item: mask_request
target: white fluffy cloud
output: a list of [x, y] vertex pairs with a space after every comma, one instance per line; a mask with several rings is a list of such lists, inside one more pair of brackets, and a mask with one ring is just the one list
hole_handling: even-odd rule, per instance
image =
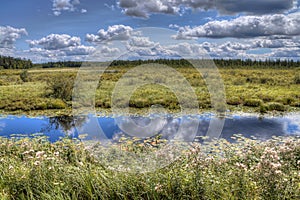
[[[300, 43], [298, 37], [284, 38], [271, 36], [273, 37], [261, 37], [249, 39], [246, 40], [242, 39], [234, 41], [217, 42], [190, 43], [184, 42], [176, 44], [170, 45], [162, 45], [158, 43], [155, 43], [148, 38], [147, 37], [148, 42], [154, 43], [155, 45], [147, 47], [145, 46], [131, 45], [127, 44], [127, 49], [134, 53], [135, 53], [135, 59], [144, 59], [167, 58], [173, 58], [175, 59], [183, 57], [186, 58], [229, 58], [233, 59], [237, 58], [246, 59], [244, 58], [258, 59], [256, 60], [263, 59], [262, 60], [270, 58], [291, 59], [300, 58]], [[260, 50], [261, 48], [268, 49], [267, 53]]]
[[49, 58], [60, 57], [75, 56], [79, 56], [92, 54], [96, 50], [94, 47], [90, 46], [85, 46], [81, 44], [81, 39], [78, 37], [73, 37], [69, 35], [63, 34], [51, 34], [38, 40], [31, 40], [27, 41], [29, 44], [31, 48], [30, 48], [29, 52], [43, 56]]
[[37, 46], [41, 46], [45, 49], [49, 50], [53, 50], [60, 49], [73, 46], [79, 46], [81, 43], [81, 39], [78, 37], [73, 37], [69, 35], [65, 34], [51, 34], [38, 40], [31, 40], [27, 41], [30, 45], [32, 47]]
[[152, 41], [151, 42], [149, 37], [137, 37], [135, 36], [133, 37], [128, 41], [128, 45], [130, 46], [137, 47], [151, 47], [159, 44]]
[[113, 57], [119, 54], [120, 52], [121, 51], [117, 48], [110, 47], [106, 46], [105, 46], [101, 48], [100, 52], [103, 57]]
[[75, 11], [75, 6], [81, 3], [80, 2], [79, 0], [52, 0], [53, 2], [53, 8], [52, 8], [54, 15], [58, 16], [60, 15], [62, 11]]
[[147, 18], [153, 13], [175, 14], [179, 14], [182, 10], [189, 9], [197, 9], [204, 10], [213, 9], [217, 10], [222, 14], [227, 14], [246, 13], [253, 14], [280, 13], [293, 9], [298, 0], [233, 0], [171, 0], [146, 0], [148, 1], [140, 0], [119, 0], [119, 5], [127, 15], [131, 16]]
[[276, 37], [272, 36], [274, 37], [260, 38], [258, 38], [252, 39], [252, 46], [256, 48], [289, 48], [300, 47], [300, 38], [298, 37], [294, 37], [286, 38]]
[[248, 38], [262, 36], [271, 36], [276, 35], [291, 36], [300, 35], [300, 14], [281, 15], [283, 14], [274, 14], [276, 15], [252, 16], [243, 16], [236, 18], [232, 20], [212, 21], [200, 26], [194, 27], [190, 27], [188, 26], [179, 28], [179, 30], [176, 36], [177, 39], [187, 39], [203, 37], [216, 38], [232, 37], [241, 38]]
[[19, 28], [21, 29], [11, 27], [9, 26], [3, 27], [5, 26], [0, 26], [0, 48], [12, 48], [17, 39], [24, 35], [28, 35], [28, 34], [25, 28]]
[[114, 26], [109, 26], [107, 30], [101, 29], [98, 31], [97, 35], [91, 34], [87, 34], [86, 37], [86, 41], [90, 42], [91, 43], [101, 43], [114, 40], [126, 40], [130, 39], [133, 34], [133, 30], [130, 26], [120, 25], [112, 25]]
[[283, 58], [293, 59], [298, 58], [299, 60], [300, 54], [300, 48], [298, 47], [293, 47], [291, 48], [280, 48], [273, 50], [273, 51], [270, 55], [270, 57], [278, 58], [282, 59]]

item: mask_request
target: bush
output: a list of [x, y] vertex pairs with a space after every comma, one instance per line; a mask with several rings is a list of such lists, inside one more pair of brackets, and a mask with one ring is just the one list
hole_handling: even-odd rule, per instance
[[294, 80], [295, 85], [296, 84], [300, 84], [300, 74], [299, 73], [295, 75]]
[[23, 70], [20, 74], [20, 77], [23, 82], [28, 82], [29, 80], [29, 75], [27, 70]]
[[258, 107], [263, 104], [262, 100], [258, 99], [246, 99], [244, 102], [244, 106], [254, 107]]
[[242, 104], [242, 100], [238, 97], [233, 97], [229, 98], [226, 100], [228, 105], [238, 105]]
[[50, 109], [62, 109], [66, 108], [66, 105], [62, 100], [58, 99], [51, 99], [47, 104], [47, 108]]
[[50, 93], [47, 94], [47, 96], [60, 99], [66, 102], [72, 100], [72, 94], [74, 82], [74, 80], [72, 76], [58, 75], [59, 76], [55, 76], [53, 79], [49, 79], [47, 82], [47, 90], [50, 90]]
[[300, 102], [295, 102], [291, 104], [291, 106], [296, 107], [300, 107]]
[[243, 78], [237, 78], [233, 80], [232, 83], [234, 85], [245, 85], [246, 84], [246, 80]]
[[273, 110], [278, 111], [286, 111], [286, 107], [282, 104], [277, 102], [272, 102], [267, 104], [267, 109], [270, 111], [275, 111]]

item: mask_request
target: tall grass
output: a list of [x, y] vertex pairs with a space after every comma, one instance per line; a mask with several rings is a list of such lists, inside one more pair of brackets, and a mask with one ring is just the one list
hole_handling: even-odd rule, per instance
[[[271, 111], [276, 110], [280, 111], [285, 110], [294, 110], [298, 108], [300, 103], [299, 86], [299, 73], [297, 69], [290, 69], [286, 70], [280, 69], [220, 69], [221, 76], [224, 81], [227, 104], [232, 110], [247, 109], [251, 111], [260, 112], [262, 106], [267, 111]], [[59, 107], [71, 109], [72, 85], [78, 69], [32, 69], [25, 72], [21, 70], [0, 70], [0, 103], [1, 111], [7, 111], [8, 112], [17, 110], [21, 111], [32, 110], [46, 110], [51, 107], [37, 105], [36, 99], [47, 101], [52, 98], [59, 98], [67, 104]], [[172, 91], [168, 88], [156, 85], [164, 81], [164, 74], [160, 75], [153, 74], [157, 84], [141, 86], [134, 93], [128, 105], [133, 109], [147, 109], [153, 104], [160, 104], [169, 110], [178, 110], [180, 106]], [[111, 102], [111, 98], [117, 82], [126, 72], [133, 67], [121, 67], [109, 68], [115, 73], [104, 73], [99, 81], [99, 86], [96, 91], [95, 98], [95, 105], [97, 109], [108, 110], [112, 107]], [[176, 70], [185, 77], [195, 91], [201, 109], [210, 109], [212, 106], [209, 92], [204, 80], [197, 70], [189, 67], [176, 68]], [[144, 75], [142, 72], [128, 81], [127, 85], [135, 85], [137, 79], [142, 80], [152, 79], [151, 75]], [[276, 104], [279, 106], [267, 106], [270, 104]], [[23, 106], [20, 102], [27, 102]], [[182, 95], [188, 98], [187, 93]], [[205, 78], [208, 75], [202, 74]]]
[[[81, 142], [74, 140], [64, 139], [55, 143], [50, 143], [44, 138], [6, 139], [0, 138], [0, 199], [7, 199], [198, 199], [299, 199], [300, 195], [300, 138], [279, 138], [264, 142], [260, 142], [236, 136], [236, 143], [229, 143], [224, 140], [214, 141], [204, 146], [197, 143], [191, 144], [191, 149], [184, 153], [179, 159], [168, 166], [148, 173], [137, 173], [133, 171], [122, 172], [112, 170], [108, 167], [110, 163], [97, 159], [94, 149], [89, 149]], [[126, 144], [134, 146], [132, 142]]]

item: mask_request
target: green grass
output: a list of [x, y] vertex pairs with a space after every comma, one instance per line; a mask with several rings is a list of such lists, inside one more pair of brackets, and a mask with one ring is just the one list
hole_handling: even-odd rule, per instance
[[[146, 173], [138, 173], [134, 171], [118, 171], [110, 169], [111, 163], [104, 159], [100, 159], [95, 147], [89, 147], [78, 141], [64, 139], [55, 143], [50, 143], [44, 138], [39, 137], [31, 139], [10, 139], [0, 138], [0, 199], [128, 199], [254, 199], [300, 199], [300, 138], [279, 138], [264, 142], [260, 142], [236, 136], [237, 142], [232, 144], [222, 140], [212, 142], [206, 145], [201, 145], [194, 142], [189, 149], [182, 153], [181, 157], [168, 166]], [[120, 144], [112, 145], [111, 149], [120, 148], [135, 154], [143, 154], [146, 143], [134, 143], [128, 140]], [[113, 151], [110, 151], [108, 158], [113, 157]]]
[[[233, 111], [245, 110], [253, 112], [260, 112], [263, 110], [270, 112], [275, 111], [294, 111], [299, 110], [300, 104], [299, 73], [299, 69], [220, 69], [221, 76], [224, 82], [226, 99], [228, 108]], [[76, 77], [77, 69], [35, 69], [27, 70], [26, 75], [26, 82], [22, 81], [21, 76], [25, 73], [21, 70], [0, 70], [0, 113], [31, 112], [70, 112], [72, 104], [69, 98], [69, 87], [63, 95], [50, 95], [49, 83], [54, 83], [62, 77]], [[166, 108], [169, 112], [177, 112], [180, 108], [178, 100], [172, 91], [168, 88], [156, 85], [145, 85], [136, 90], [130, 100], [129, 104], [132, 111], [146, 111], [154, 104], [160, 104]], [[132, 67], [111, 67], [110, 70], [117, 70], [112, 73], [104, 73], [95, 94], [95, 105], [97, 110], [110, 112], [111, 104], [111, 97], [117, 82]], [[175, 68], [178, 72], [184, 76], [194, 89], [198, 99], [200, 111], [212, 110], [210, 96], [204, 80], [196, 70], [188, 67], [183, 68]], [[164, 75], [157, 74], [149, 75], [144, 75], [141, 73], [134, 76], [125, 83], [129, 86], [136, 85], [137, 80], [150, 80], [154, 77], [157, 83], [164, 83]], [[41, 102], [45, 103], [54, 101], [55, 98], [61, 98], [64, 102], [65, 106], [40, 106]], [[189, 94], [184, 93], [180, 96], [186, 97], [188, 102]], [[211, 77], [216, 79], [216, 74], [212, 74]], [[278, 106], [268, 106], [275, 103]], [[206, 77], [207, 73], [202, 75]], [[121, 100], [120, 103], [126, 103]], [[56, 111], [52, 109], [61, 109]], [[267, 109], [261, 109], [263, 107]]]

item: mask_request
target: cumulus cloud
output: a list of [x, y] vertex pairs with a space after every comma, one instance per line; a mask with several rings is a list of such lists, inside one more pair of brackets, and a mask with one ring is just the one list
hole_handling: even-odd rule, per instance
[[228, 14], [245, 13], [257, 15], [263, 14], [278, 13], [282, 13], [289, 10], [293, 9], [298, 0], [250, 0], [214, 0], [216, 1], [208, 0], [150, 0], [146, 1], [142, 0], [119, 0], [119, 7], [123, 8], [124, 13], [130, 16], [140, 17], [147, 18], [153, 13], [176, 14], [180, 14], [184, 10], [188, 9], [199, 10], [216, 10], [222, 14]]
[[236, 18], [232, 20], [212, 21], [200, 26], [194, 27], [190, 27], [188, 26], [179, 28], [179, 30], [175, 38], [178, 39], [189, 39], [202, 37], [217, 38], [233, 37], [238, 38], [248, 38], [262, 36], [271, 36], [276, 35], [291, 36], [300, 35], [300, 15], [298, 14], [282, 15], [284, 14], [274, 14], [276, 15], [252, 16], [243, 16]]
[[81, 9], [81, 13], [87, 13], [87, 10], [85, 9]]
[[150, 47], [144, 47], [130, 46], [128, 45], [127, 47], [130, 52], [135, 55], [135, 58], [140, 59], [149, 59], [168, 58], [174, 58], [178, 57], [178, 54], [174, 51], [164, 47], [158, 44], [159, 45], [157, 45]]
[[53, 8], [52, 9], [55, 16], [59, 16], [60, 15], [62, 11], [71, 11], [71, 12], [75, 11], [75, 6], [81, 3], [80, 2], [79, 0], [52, 0], [53, 4]]
[[30, 48], [29, 52], [41, 55], [45, 57], [51, 58], [54, 57], [71, 56], [82, 55], [88, 55], [92, 53], [96, 50], [94, 47], [90, 46], [85, 46], [81, 44], [81, 39], [78, 37], [71, 36], [66, 34], [51, 34], [38, 40], [29, 40], [27, 41], [29, 44], [31, 48]]
[[291, 48], [280, 48], [273, 50], [273, 51], [270, 55], [270, 57], [278, 58], [283, 59], [281, 58], [286, 58], [290, 59], [299, 58], [300, 56], [300, 48], [298, 47], [293, 47]]
[[101, 43], [114, 40], [126, 40], [130, 39], [133, 34], [133, 30], [130, 26], [120, 25], [112, 25], [114, 26], [109, 26], [107, 30], [101, 29], [98, 31], [97, 35], [91, 34], [87, 34], [86, 37], [86, 41], [90, 42], [91, 43]]
[[269, 37], [265, 38], [260, 38], [256, 39], [256, 38], [252, 40], [253, 45], [252, 46], [256, 48], [287, 48], [300, 47], [300, 42], [299, 37], [284, 38], [276, 37]]
[[135, 36], [131, 38], [128, 43], [129, 46], [140, 47], [149, 47], [154, 46], [159, 44], [152, 41], [151, 42], [149, 37], [137, 37]]
[[37, 53], [47, 57], [64, 56], [84, 55], [88, 55], [96, 51], [94, 47], [80, 45], [80, 46], [64, 48], [65, 49], [55, 50], [50, 50], [41, 48], [33, 47], [35, 48], [30, 48], [29, 52]]
[[106, 46], [105, 46], [101, 48], [100, 52], [102, 56], [107, 57], [113, 57], [119, 54], [120, 52], [121, 51], [117, 48], [110, 47]]
[[[171, 45], [162, 45], [158, 43], [151, 47], [147, 47], [129, 46], [131, 51], [135, 52], [136, 58], [144, 59], [167, 58], [173, 58], [175, 59], [183, 57], [186, 58], [217, 58], [234, 59], [238, 58], [245, 59], [247, 58], [261, 60], [272, 58], [289, 59], [299, 58], [300, 54], [300, 45], [299, 38], [278, 38], [275, 41], [273, 37], [259, 37], [261, 38], [256, 38], [244, 40], [217, 42], [190, 43], [184, 42], [180, 43]], [[260, 51], [261, 47], [262, 48], [270, 49], [266, 52], [264, 51]]]
[[208, 55], [202, 46], [203, 45], [198, 44], [182, 43], [178, 43], [180, 44], [166, 46], [167, 49], [174, 52], [174, 53], [183, 57], [189, 57], [196, 58], [205, 57]]
[[94, 51], [95, 53], [95, 48], [90, 46], [78, 45], [80, 46], [71, 46], [65, 49], [63, 49], [63, 51], [67, 56], [76, 55], [88, 55], [93, 53]]
[[73, 46], [79, 46], [81, 43], [81, 39], [78, 37], [73, 37], [69, 35], [65, 34], [51, 34], [38, 40], [29, 40], [27, 41], [31, 47], [37, 46], [41, 46], [45, 49], [49, 50], [53, 50], [60, 49]]
[[3, 27], [5, 26], [0, 26], [0, 48], [12, 48], [17, 39], [24, 35], [28, 35], [28, 34], [25, 28], [19, 28], [21, 29], [11, 27], [9, 26]]

